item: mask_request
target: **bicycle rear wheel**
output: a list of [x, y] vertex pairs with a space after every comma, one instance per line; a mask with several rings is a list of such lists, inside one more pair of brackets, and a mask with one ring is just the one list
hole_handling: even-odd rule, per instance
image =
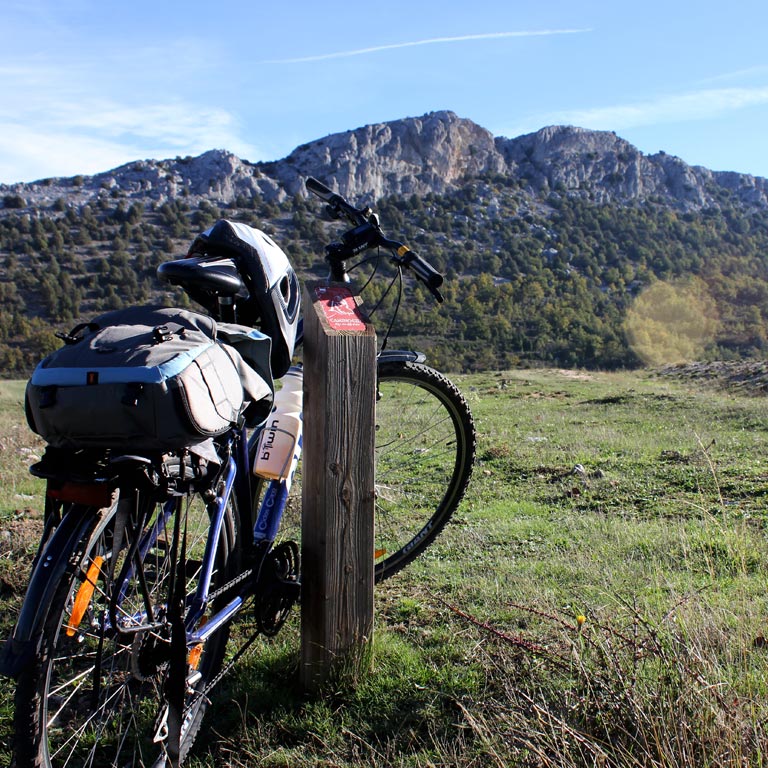
[[378, 582], [396, 573], [426, 549], [443, 529], [465, 494], [473, 468], [476, 443], [475, 427], [468, 404], [458, 389], [444, 375], [420, 363], [386, 361], [379, 364], [376, 413], [375, 530], [375, 578]]
[[[150, 496], [133, 490], [117, 503], [128, 503], [132, 518], [121, 544], [118, 504], [104, 511], [72, 504], [65, 505], [64, 513], [90, 515], [94, 520], [87, 533], [69, 556], [69, 571], [49, 604], [40, 608], [47, 613], [37, 655], [17, 681], [15, 726], [15, 757], [17, 766], [160, 766], [165, 764], [168, 708], [165, 702], [171, 643], [168, 603], [175, 551], [185, 563], [174, 571], [185, 575], [184, 593], [191, 596], [200, 577], [202, 556], [210, 520], [205, 506], [198, 496], [177, 497], [165, 504], [156, 503]], [[201, 692], [222, 666], [228, 633], [225, 627], [213, 633], [205, 643], [187, 650], [187, 688], [180, 743], [181, 759], [189, 750], [200, 726], [207, 699]], [[216, 543], [212, 590], [227, 582], [237, 559], [237, 517], [229, 506]], [[140, 542], [137, 554], [128, 559], [132, 542]], [[184, 539], [174, 546], [175, 531]], [[139, 535], [135, 527], [136, 521], [143, 521]], [[206, 622], [203, 615], [196, 623], [197, 627]]]

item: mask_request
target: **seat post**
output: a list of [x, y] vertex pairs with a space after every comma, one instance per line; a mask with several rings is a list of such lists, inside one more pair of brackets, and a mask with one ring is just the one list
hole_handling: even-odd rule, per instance
[[229, 295], [219, 295], [217, 297], [219, 316], [222, 322], [236, 323], [236, 305], [234, 297]]

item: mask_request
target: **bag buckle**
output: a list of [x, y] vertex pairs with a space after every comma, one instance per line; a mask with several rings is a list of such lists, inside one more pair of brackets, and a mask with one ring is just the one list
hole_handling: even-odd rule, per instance
[[167, 325], [162, 325], [154, 328], [153, 333], [153, 343], [157, 344], [169, 341], [173, 338], [173, 335], [169, 329]]

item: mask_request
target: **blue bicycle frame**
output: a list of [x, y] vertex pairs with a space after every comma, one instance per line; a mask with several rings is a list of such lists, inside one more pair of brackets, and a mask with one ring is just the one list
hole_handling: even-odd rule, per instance
[[[237, 460], [230, 458], [224, 480], [223, 492], [216, 498], [202, 563], [202, 571], [195, 594], [191, 598], [190, 607], [186, 614], [187, 646], [191, 647], [203, 642], [238, 613], [245, 600], [244, 595], [238, 595], [219, 611], [207, 617], [207, 621], [194, 632], [189, 629], [195, 627], [207, 608], [216, 548], [230, 495], [234, 491], [240, 509], [249, 509], [251, 503], [250, 456], [254, 455], [261, 429], [256, 429], [247, 440], [244, 427], [239, 434]], [[286, 479], [268, 481], [252, 530], [254, 550], [260, 551], [262, 559], [269, 551], [277, 536], [300, 457], [302, 442], [299, 439]]]

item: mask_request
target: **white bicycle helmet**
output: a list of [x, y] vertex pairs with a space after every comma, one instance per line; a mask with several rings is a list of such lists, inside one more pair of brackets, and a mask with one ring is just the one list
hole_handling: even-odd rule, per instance
[[300, 299], [299, 281], [286, 255], [270, 237], [260, 230], [239, 222], [221, 220], [195, 238], [189, 250], [189, 256], [230, 257], [234, 261], [250, 295], [243, 301], [238, 301], [238, 322], [258, 328], [272, 339], [271, 363], [273, 376], [279, 378], [286, 372], [291, 363], [299, 321]]

